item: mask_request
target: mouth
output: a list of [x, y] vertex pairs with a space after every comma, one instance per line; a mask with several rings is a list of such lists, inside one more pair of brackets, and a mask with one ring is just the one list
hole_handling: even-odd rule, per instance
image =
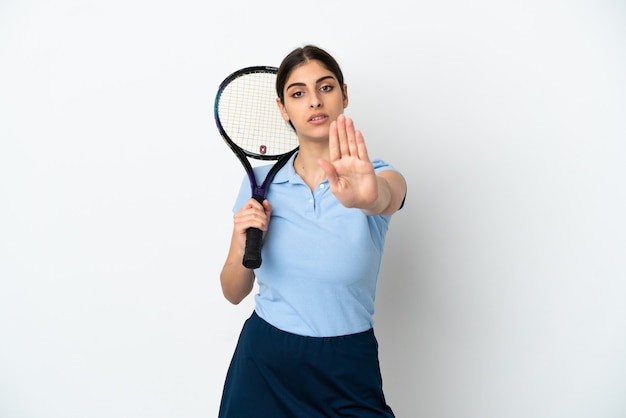
[[319, 114], [315, 114], [309, 118], [309, 122], [316, 123], [321, 123], [325, 121], [328, 117], [326, 114], [318, 113]]

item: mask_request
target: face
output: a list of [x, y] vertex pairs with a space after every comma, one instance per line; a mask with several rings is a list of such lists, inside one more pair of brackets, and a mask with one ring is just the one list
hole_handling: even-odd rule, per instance
[[327, 139], [330, 125], [343, 111], [348, 104], [347, 86], [340, 86], [335, 76], [316, 60], [301, 64], [292, 71], [285, 84], [284, 97], [284, 104], [277, 100], [283, 118], [293, 124], [300, 139]]

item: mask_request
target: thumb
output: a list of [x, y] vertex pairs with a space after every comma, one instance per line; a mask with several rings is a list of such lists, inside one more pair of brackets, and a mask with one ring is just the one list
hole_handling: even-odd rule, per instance
[[338, 175], [336, 169], [334, 165], [323, 159], [318, 159], [318, 163], [320, 166], [324, 171], [325, 172], [330, 185], [333, 186], [338, 183]]
[[263, 207], [265, 212], [268, 216], [270, 215], [272, 210], [272, 206], [266, 198], [263, 202]]

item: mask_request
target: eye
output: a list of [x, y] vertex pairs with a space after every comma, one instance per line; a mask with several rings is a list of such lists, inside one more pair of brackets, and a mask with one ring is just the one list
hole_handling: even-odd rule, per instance
[[334, 86], [330, 85], [324, 85], [320, 87], [320, 91], [325, 92], [329, 92], [333, 90], [334, 88]]
[[299, 98], [303, 96], [304, 92], [302, 91], [295, 91], [290, 94], [290, 96], [293, 98]]

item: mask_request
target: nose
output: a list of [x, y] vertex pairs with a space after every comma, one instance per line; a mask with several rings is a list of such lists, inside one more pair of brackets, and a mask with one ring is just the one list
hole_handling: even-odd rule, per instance
[[313, 94], [309, 97], [311, 97], [310, 107], [313, 108], [318, 108], [322, 106], [322, 104], [321, 100], [317, 94]]

